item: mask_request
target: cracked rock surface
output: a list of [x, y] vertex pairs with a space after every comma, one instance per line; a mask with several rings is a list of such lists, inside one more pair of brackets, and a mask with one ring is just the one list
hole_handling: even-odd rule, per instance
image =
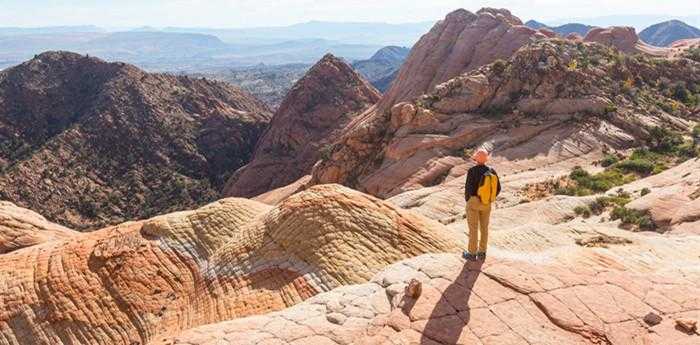
[[[490, 258], [484, 263], [467, 263], [453, 254], [427, 254], [392, 265], [381, 271], [368, 283], [340, 288], [316, 296], [294, 307], [274, 313], [194, 328], [174, 337], [160, 339], [152, 344], [206, 345], [213, 344], [496, 344], [698, 344], [699, 336], [676, 330], [674, 319], [681, 318], [696, 319], [700, 317], [700, 290], [697, 276], [684, 278], [641, 274], [633, 271], [603, 270], [598, 267], [565, 266], [557, 263], [535, 264], [525, 262]], [[412, 278], [422, 282], [423, 290], [419, 299], [404, 296], [403, 288]], [[662, 316], [662, 321], [653, 326], [646, 325], [644, 318], [650, 311]]]

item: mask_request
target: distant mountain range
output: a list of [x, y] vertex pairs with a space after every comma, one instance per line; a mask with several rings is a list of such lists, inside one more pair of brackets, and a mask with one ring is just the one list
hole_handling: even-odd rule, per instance
[[401, 66], [410, 53], [410, 48], [394, 46], [389, 46], [381, 49], [374, 54], [370, 59], [357, 61], [351, 65], [356, 70], [381, 92], [385, 92], [391, 84]]
[[615, 15], [596, 17], [587, 17], [565, 18], [547, 21], [552, 26], [557, 26], [569, 23], [584, 23], [588, 25], [599, 27], [620, 26], [630, 26], [635, 28], [640, 31], [649, 26], [662, 22], [672, 20], [679, 20], [694, 26], [700, 26], [700, 14], [682, 16], [656, 15]]
[[[311, 68], [310, 64], [300, 63], [298, 64], [270, 65], [260, 64], [254, 66], [240, 67], [217, 67], [199, 71], [195, 70], [182, 72], [193, 77], [205, 77], [224, 81], [238, 86], [262, 100], [272, 108], [277, 109], [291, 88]], [[410, 52], [410, 48], [394, 46], [389, 46], [379, 49], [370, 59], [354, 61], [351, 66], [376, 88], [383, 92], [387, 90], [396, 76], [398, 71]]]
[[641, 39], [647, 43], [657, 46], [668, 46], [672, 43], [681, 39], [700, 38], [700, 29], [696, 28], [678, 20], [672, 20], [653, 25], [641, 31], [639, 35]]
[[[668, 46], [674, 42], [683, 39], [700, 38], [700, 29], [679, 20], [671, 20], [652, 25], [641, 31], [639, 35], [642, 40], [649, 44], [662, 47]], [[525, 25], [534, 29], [548, 28], [555, 32], [562, 37], [574, 33], [585, 36], [588, 31], [596, 26], [578, 23], [570, 23], [557, 26], [551, 26], [535, 20], [528, 20]]]
[[400, 24], [376, 23], [346, 23], [314, 21], [287, 26], [229, 29], [191, 28], [168, 27], [163, 29], [164, 32], [179, 32], [200, 33], [214, 35], [226, 42], [239, 44], [260, 43], [279, 43], [285, 41], [307, 39], [320, 39], [343, 42], [350, 44], [377, 45], [385, 46], [390, 45], [412, 46], [422, 35], [434, 25], [434, 21]]
[[109, 61], [121, 61], [135, 64], [150, 71], [175, 71], [201, 69], [216, 67], [234, 67], [251, 66], [263, 63], [269, 65], [296, 63], [312, 64], [329, 52], [350, 60], [366, 59], [383, 46], [368, 44], [355, 44], [316, 38], [307, 38], [288, 41], [252, 43], [243, 44], [226, 42], [217, 36], [200, 33], [151, 31], [97, 32], [69, 32], [17, 34], [0, 35], [0, 69], [12, 66], [43, 52], [51, 50], [64, 50], [97, 56]]
[[566, 36], [573, 33], [583, 36], [585, 36], [589, 30], [595, 27], [589, 25], [577, 23], [571, 23], [552, 27], [542, 23], [534, 20], [531, 20], [525, 23], [525, 25], [531, 28], [536, 29], [546, 28], [551, 30], [561, 36]]

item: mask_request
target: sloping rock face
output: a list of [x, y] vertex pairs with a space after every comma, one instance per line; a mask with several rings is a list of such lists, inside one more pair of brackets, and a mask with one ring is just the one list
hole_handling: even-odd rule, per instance
[[375, 198], [337, 185], [317, 186], [288, 198], [275, 208], [246, 199], [224, 199], [195, 210], [164, 215], [145, 221], [125, 223], [121, 225], [75, 236], [69, 240], [52, 241], [0, 255], [0, 344], [145, 344], [192, 327], [246, 316], [262, 314], [292, 306], [317, 294], [344, 285], [366, 282], [388, 264], [426, 253], [458, 251], [459, 240], [439, 223], [398, 208]]
[[323, 156], [326, 146], [352, 118], [376, 102], [380, 96], [378, 92], [341, 60], [331, 55], [327, 55], [314, 66], [292, 89], [279, 109], [275, 114], [269, 128], [257, 146], [252, 161], [233, 175], [224, 189], [223, 194], [229, 196], [252, 197], [289, 184], [310, 172], [314, 163]]
[[439, 22], [414, 45], [410, 55], [402, 67], [394, 83], [381, 102], [383, 108], [390, 107], [396, 103], [413, 99], [431, 90], [436, 85], [446, 81], [462, 73], [490, 63], [499, 58], [507, 58], [537, 35], [536, 31], [523, 25], [521, 21], [505, 9], [483, 8], [475, 14], [462, 9], [449, 13], [444, 20]]
[[494, 153], [496, 165], [508, 174], [525, 169], [535, 169], [589, 155], [595, 155], [608, 148], [623, 149], [643, 144], [647, 138], [648, 129], [654, 126], [669, 126], [686, 131], [698, 118], [691, 108], [679, 104], [678, 111], [667, 113], [659, 104], [676, 104], [663, 91], [660, 80], [676, 80], [697, 84], [700, 64], [687, 60], [655, 61], [645, 57], [619, 59], [616, 51], [598, 44], [578, 43], [555, 39], [536, 42], [522, 48], [508, 61], [499, 61], [456, 77], [435, 87], [433, 91], [411, 102], [402, 102], [395, 105], [387, 113], [390, 120], [385, 122], [378, 116], [365, 118], [365, 122], [357, 123], [337, 141], [331, 154], [314, 168], [312, 183], [340, 182], [383, 198], [409, 191], [441, 184], [463, 175], [470, 164], [464, 154], [480, 146], [489, 147]]
[[48, 52], [0, 74], [0, 198], [37, 211], [52, 221], [78, 229], [94, 228], [131, 219], [141, 219], [168, 211], [192, 208], [214, 200], [229, 175], [249, 161], [255, 144], [266, 127], [271, 115], [263, 104], [238, 89], [223, 83], [157, 74], [148, 74], [130, 65], [111, 63], [67, 52]]
[[44, 217], [32, 211], [18, 207], [12, 203], [4, 201], [0, 201], [0, 254], [11, 252], [23, 248], [49, 241], [68, 239], [76, 235], [78, 233], [59, 225], [48, 222]]
[[700, 159], [696, 158], [685, 162], [678, 166], [653, 176], [623, 186], [623, 190], [634, 193], [646, 188], [650, 192], [631, 202], [626, 207], [649, 212], [657, 227], [672, 234], [700, 234]]
[[[484, 344], [695, 344], [700, 338], [697, 334], [685, 332], [676, 327], [676, 319], [697, 320], [700, 316], [700, 302], [697, 276], [679, 279], [656, 274], [652, 280], [645, 274], [614, 269], [600, 272], [601, 264], [586, 267], [547, 263], [536, 264], [502, 259], [488, 259], [485, 264], [465, 263], [453, 254], [421, 256], [392, 265], [375, 276], [369, 283], [341, 288], [316, 296], [301, 304], [281, 312], [200, 327], [155, 344], [203, 345], [220, 343], [251, 344], [338, 344], [346, 345], [417, 344], [427, 345]], [[422, 283], [421, 295], [416, 298], [409, 296], [404, 290], [412, 279]], [[651, 326], [642, 320], [650, 313], [657, 315], [661, 321]], [[603, 253], [601, 259], [615, 259]]]

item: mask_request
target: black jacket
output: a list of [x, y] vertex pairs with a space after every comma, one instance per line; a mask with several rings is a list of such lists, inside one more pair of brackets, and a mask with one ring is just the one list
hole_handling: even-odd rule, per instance
[[[490, 170], [496, 175], [498, 174], [492, 169], [485, 165], [476, 165], [469, 169], [468, 172], [465, 187], [465, 200], [467, 200], [472, 196], [477, 196], [477, 191], [481, 180], [483, 175]], [[497, 188], [497, 195], [500, 194], [501, 188], [500, 179], [499, 177]]]

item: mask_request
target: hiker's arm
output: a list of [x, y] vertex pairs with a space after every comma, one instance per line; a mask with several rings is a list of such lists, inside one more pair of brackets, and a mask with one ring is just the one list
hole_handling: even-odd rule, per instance
[[472, 176], [472, 172], [471, 168], [468, 172], [467, 176], [464, 190], [465, 196], [465, 201], [468, 201], [469, 197], [469, 191], [471, 183]]
[[500, 194], [501, 190], [500, 176], [499, 178], [497, 174], [495, 175], [498, 177], [497, 182], [497, 191], [496, 196], [498, 196]]

